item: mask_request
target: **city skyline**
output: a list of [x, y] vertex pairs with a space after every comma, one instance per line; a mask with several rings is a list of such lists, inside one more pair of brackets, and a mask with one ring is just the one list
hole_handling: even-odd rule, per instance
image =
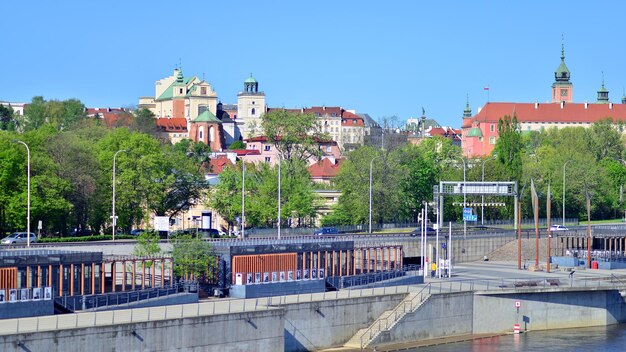
[[0, 30], [8, 36], [9, 55], [4, 55], [0, 100], [27, 102], [36, 94], [48, 99], [78, 98], [88, 107], [115, 107], [135, 105], [139, 97], [154, 95], [154, 82], [169, 74], [180, 64], [185, 75], [204, 76], [216, 91], [221, 102], [234, 104], [245, 79], [251, 74], [259, 81], [259, 89], [266, 93], [268, 106], [275, 107], [339, 106], [369, 114], [376, 119], [396, 115], [401, 121], [421, 115], [423, 106], [427, 116], [444, 125], [459, 127], [467, 95], [474, 115], [485, 102], [550, 102], [554, 73], [560, 61], [562, 42], [565, 47], [565, 61], [571, 72], [575, 102], [595, 102], [603, 77], [611, 101], [619, 104], [626, 85], [626, 69], [620, 60], [626, 49], [617, 43], [626, 26], [620, 18], [626, 5], [616, 1], [600, 6], [566, 1], [509, 3], [491, 1], [437, 3], [403, 2], [383, 4], [352, 1], [272, 4], [245, 1], [210, 4], [194, 2], [176, 6], [163, 2], [111, 2], [96, 4], [68, 1], [52, 4], [27, 1], [0, 5], [6, 16], [0, 24]]

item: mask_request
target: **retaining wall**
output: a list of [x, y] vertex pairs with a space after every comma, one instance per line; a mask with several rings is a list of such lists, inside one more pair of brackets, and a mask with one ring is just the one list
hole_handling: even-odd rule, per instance
[[283, 312], [280, 308], [261, 311], [225, 314], [188, 318], [113, 325], [32, 333], [0, 336], [0, 351], [61, 351], [65, 352], [160, 351], [276, 351], [280, 352], [284, 350]]

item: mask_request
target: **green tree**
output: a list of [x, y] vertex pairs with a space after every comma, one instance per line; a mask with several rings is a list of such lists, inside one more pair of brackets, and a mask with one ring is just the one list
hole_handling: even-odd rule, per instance
[[312, 157], [320, 157], [321, 153], [317, 141], [321, 139], [327, 140], [331, 138], [321, 132], [319, 124], [315, 115], [311, 114], [304, 114], [293, 112], [283, 109], [276, 109], [267, 113], [262, 116], [262, 127], [268, 139], [273, 144], [284, 159], [291, 160], [291, 159], [305, 161]]
[[498, 138], [493, 152], [497, 155], [497, 160], [504, 165], [508, 173], [509, 180], [520, 180], [522, 175], [522, 148], [520, 128], [515, 115], [512, 118], [508, 115], [506, 115], [498, 121]]
[[14, 111], [9, 105], [8, 107], [1, 104], [0, 105], [0, 130], [7, 130], [12, 131], [16, 130], [17, 125], [15, 120], [14, 119]]
[[184, 235], [172, 240], [172, 254], [174, 262], [174, 272], [177, 277], [181, 277], [187, 279], [195, 278], [196, 279], [209, 278], [216, 266], [216, 258], [210, 243], [204, 241], [196, 238], [190, 235]]
[[140, 108], [134, 112], [132, 121], [129, 127], [130, 131], [137, 132], [147, 134], [156, 137], [157, 130], [156, 121], [156, 116], [149, 110], [144, 108]]
[[137, 243], [133, 249], [133, 254], [137, 256], [151, 256], [159, 254], [161, 251], [159, 244], [159, 235], [152, 231], [144, 231], [139, 235], [137, 239]]
[[232, 150], [246, 149], [246, 145], [243, 141], [239, 140], [235, 140], [229, 147], [229, 149]]

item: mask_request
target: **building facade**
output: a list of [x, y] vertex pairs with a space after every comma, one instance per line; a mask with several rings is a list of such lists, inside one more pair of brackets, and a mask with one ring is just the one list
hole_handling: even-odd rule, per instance
[[570, 79], [570, 72], [565, 63], [565, 55], [562, 47], [561, 61], [555, 72], [555, 81], [552, 86], [552, 101], [548, 103], [526, 103], [488, 102], [472, 117], [468, 102], [463, 114], [462, 131], [462, 140], [463, 156], [468, 157], [479, 157], [491, 154], [498, 139], [498, 121], [505, 116], [516, 116], [521, 132], [528, 131], [538, 131], [549, 128], [580, 127], [589, 127], [594, 123], [606, 119], [611, 119], [615, 121], [626, 121], [626, 96], [622, 97], [621, 104], [610, 102], [609, 93], [605, 86], [603, 77], [601, 87], [597, 93], [597, 99], [595, 103], [573, 103], [573, 85]]

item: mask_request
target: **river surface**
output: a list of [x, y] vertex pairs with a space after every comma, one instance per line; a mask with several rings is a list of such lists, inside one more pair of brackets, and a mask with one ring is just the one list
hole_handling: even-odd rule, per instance
[[626, 323], [603, 327], [583, 328], [529, 332], [518, 335], [507, 335], [496, 337], [443, 345], [426, 347], [410, 350], [417, 352], [457, 352], [470, 351], [474, 352], [527, 351], [583, 351], [587, 352], [610, 351], [626, 351]]

